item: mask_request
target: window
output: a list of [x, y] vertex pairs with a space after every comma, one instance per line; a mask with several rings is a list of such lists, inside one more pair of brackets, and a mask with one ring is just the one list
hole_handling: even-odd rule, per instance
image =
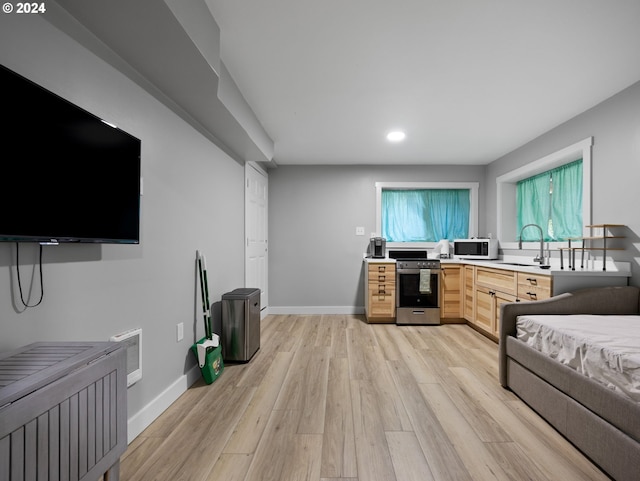
[[[582, 188], [580, 201], [581, 207], [572, 208], [572, 211], [581, 210], [581, 223], [579, 236], [583, 234], [584, 225], [591, 223], [591, 150], [593, 143], [593, 137], [589, 137], [563, 149], [531, 162], [517, 169], [497, 177], [497, 233], [502, 248], [513, 249], [518, 248], [519, 222], [523, 225], [527, 223], [519, 218], [517, 196], [518, 182], [565, 166], [581, 159]], [[555, 239], [567, 238], [560, 234], [558, 221], [552, 217]], [[528, 235], [535, 235], [535, 228]], [[579, 191], [574, 193], [580, 195]]]
[[531, 177], [518, 181], [516, 189], [517, 221], [517, 229], [522, 235], [522, 241], [533, 241], [538, 239], [538, 232], [533, 232], [529, 229], [522, 230], [523, 226], [530, 224], [536, 224], [542, 228], [545, 241], [558, 241], [581, 236], [583, 228], [582, 215], [582, 159], [575, 161]]
[[397, 183], [387, 183], [377, 182], [376, 186], [377, 198], [377, 233], [386, 238], [388, 244], [405, 245], [410, 242], [412, 246], [425, 247], [444, 239], [466, 238], [475, 234], [477, 223], [477, 205], [478, 183], [419, 182]]

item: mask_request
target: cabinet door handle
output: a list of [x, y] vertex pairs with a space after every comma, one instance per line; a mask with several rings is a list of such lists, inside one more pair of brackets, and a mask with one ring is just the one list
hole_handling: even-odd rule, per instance
[[531, 284], [536, 285], [537, 285], [537, 279], [535, 278], [527, 278], [527, 282], [528, 280]]
[[537, 294], [534, 292], [527, 292], [527, 296], [528, 295], [533, 298], [537, 298]]
[[378, 281], [380, 282], [384, 282], [386, 280], [386, 276], [384, 275], [379, 275], [379, 277]]

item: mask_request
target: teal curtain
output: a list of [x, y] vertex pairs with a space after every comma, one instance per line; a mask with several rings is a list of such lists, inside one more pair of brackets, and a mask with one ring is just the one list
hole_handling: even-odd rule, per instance
[[470, 194], [468, 189], [432, 189], [398, 190], [382, 189], [382, 230], [381, 235], [391, 242], [430, 242], [445, 239], [468, 238], [470, 201]]
[[[549, 172], [543, 173], [518, 182], [517, 187], [516, 198], [518, 217], [517, 230], [519, 234], [523, 226], [530, 224], [536, 224], [540, 226], [545, 233], [548, 229], [548, 222], [550, 210], [550, 177]], [[522, 240], [539, 240], [539, 231], [534, 228], [528, 228], [522, 234]]]
[[553, 227], [554, 238], [558, 240], [563, 240], [572, 237], [580, 237], [583, 232], [582, 206], [583, 192], [582, 159], [563, 166], [554, 170], [552, 174], [553, 184], [553, 190], [551, 207], [552, 211], [551, 216]]
[[[522, 227], [528, 224], [538, 224], [543, 230], [545, 241], [552, 241], [565, 240], [570, 237], [578, 237], [582, 235], [582, 159], [578, 160], [535, 176], [519, 181], [516, 190], [517, 216], [517, 236], [521, 231]], [[534, 228], [528, 228], [522, 234], [522, 241], [538, 241], [538, 231]]]

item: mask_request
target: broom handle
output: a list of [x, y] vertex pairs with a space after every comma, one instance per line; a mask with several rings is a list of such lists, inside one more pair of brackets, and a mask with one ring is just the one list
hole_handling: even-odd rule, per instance
[[203, 273], [202, 258], [200, 253], [198, 251], [197, 256], [200, 285], [201, 291], [202, 305], [204, 320], [205, 335], [209, 340], [210, 336], [209, 329], [209, 325], [207, 317], [207, 312], [205, 294], [205, 289]]
[[207, 325], [206, 330], [208, 340], [213, 338], [211, 321], [210, 308], [208, 286], [208, 278], [206, 266], [206, 259], [204, 255], [202, 255], [203, 274], [204, 280], [204, 295], [206, 300], [205, 307], [205, 321]]

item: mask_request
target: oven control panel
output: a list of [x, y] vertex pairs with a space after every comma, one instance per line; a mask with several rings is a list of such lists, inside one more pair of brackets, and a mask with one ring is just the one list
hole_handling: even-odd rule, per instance
[[397, 261], [397, 269], [440, 269], [440, 261], [436, 260], [403, 260], [401, 261]]

